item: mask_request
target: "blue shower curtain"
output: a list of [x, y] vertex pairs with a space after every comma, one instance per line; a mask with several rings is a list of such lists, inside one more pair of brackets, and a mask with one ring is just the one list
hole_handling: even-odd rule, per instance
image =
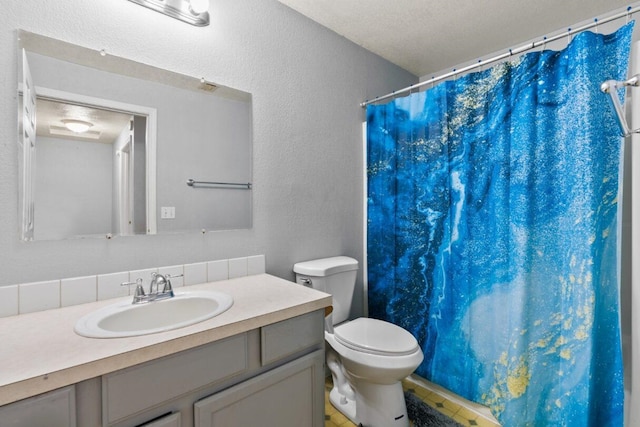
[[618, 238], [619, 170], [622, 143], [616, 117], [599, 85], [605, 80], [626, 78], [633, 22], [608, 35], [581, 32], [564, 50], [536, 52], [383, 105], [367, 107], [368, 160], [368, 291], [370, 316], [395, 323], [415, 334], [426, 356], [416, 373], [465, 397], [488, 406], [504, 426], [622, 426], [623, 396], [618, 283]]

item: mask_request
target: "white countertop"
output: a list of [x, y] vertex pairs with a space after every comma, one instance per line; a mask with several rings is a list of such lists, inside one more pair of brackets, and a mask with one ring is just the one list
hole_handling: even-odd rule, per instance
[[214, 290], [230, 294], [234, 299], [234, 304], [229, 310], [209, 320], [190, 326], [166, 332], [137, 337], [100, 339], [81, 337], [74, 332], [74, 326], [77, 320], [86, 314], [100, 308], [133, 297], [126, 297], [0, 319], [0, 405], [6, 404], [111, 372], [218, 340], [316, 310], [330, 307], [332, 301], [330, 295], [266, 274], [257, 275], [175, 289], [177, 294], [182, 290]]

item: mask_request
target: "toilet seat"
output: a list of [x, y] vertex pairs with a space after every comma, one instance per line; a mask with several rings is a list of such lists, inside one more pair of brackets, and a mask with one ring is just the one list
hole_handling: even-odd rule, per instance
[[359, 318], [335, 327], [334, 334], [336, 341], [348, 348], [357, 351], [371, 354], [387, 356], [400, 356], [412, 354], [419, 350], [418, 342], [413, 335], [404, 329], [394, 324], [376, 319], [366, 318]]

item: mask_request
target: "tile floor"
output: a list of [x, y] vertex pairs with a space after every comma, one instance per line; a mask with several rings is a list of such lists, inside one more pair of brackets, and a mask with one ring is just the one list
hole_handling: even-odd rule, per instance
[[[479, 415], [439, 394], [422, 387], [412, 382], [406, 380], [402, 382], [404, 390], [413, 393], [417, 396], [424, 402], [450, 418], [452, 418], [457, 422], [463, 426], [492, 427], [499, 427], [499, 424], [493, 422]], [[332, 387], [331, 376], [326, 378], [325, 387], [325, 427], [357, 427], [352, 423], [345, 416], [334, 408], [329, 401], [329, 393]]]

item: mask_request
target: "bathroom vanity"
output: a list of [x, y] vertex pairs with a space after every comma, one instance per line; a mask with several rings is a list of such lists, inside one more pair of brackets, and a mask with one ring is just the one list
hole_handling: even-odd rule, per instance
[[73, 324], [84, 315], [114, 302], [106, 301], [0, 319], [0, 327], [3, 331], [3, 344], [0, 350], [0, 425], [23, 426], [152, 426], [156, 427], [215, 426], [324, 426], [324, 316], [330, 310], [331, 296], [266, 274], [188, 287], [184, 290], [214, 290], [227, 293], [234, 298], [234, 305], [225, 313], [201, 323], [167, 332], [130, 338], [98, 339], [80, 337], [73, 332]]

